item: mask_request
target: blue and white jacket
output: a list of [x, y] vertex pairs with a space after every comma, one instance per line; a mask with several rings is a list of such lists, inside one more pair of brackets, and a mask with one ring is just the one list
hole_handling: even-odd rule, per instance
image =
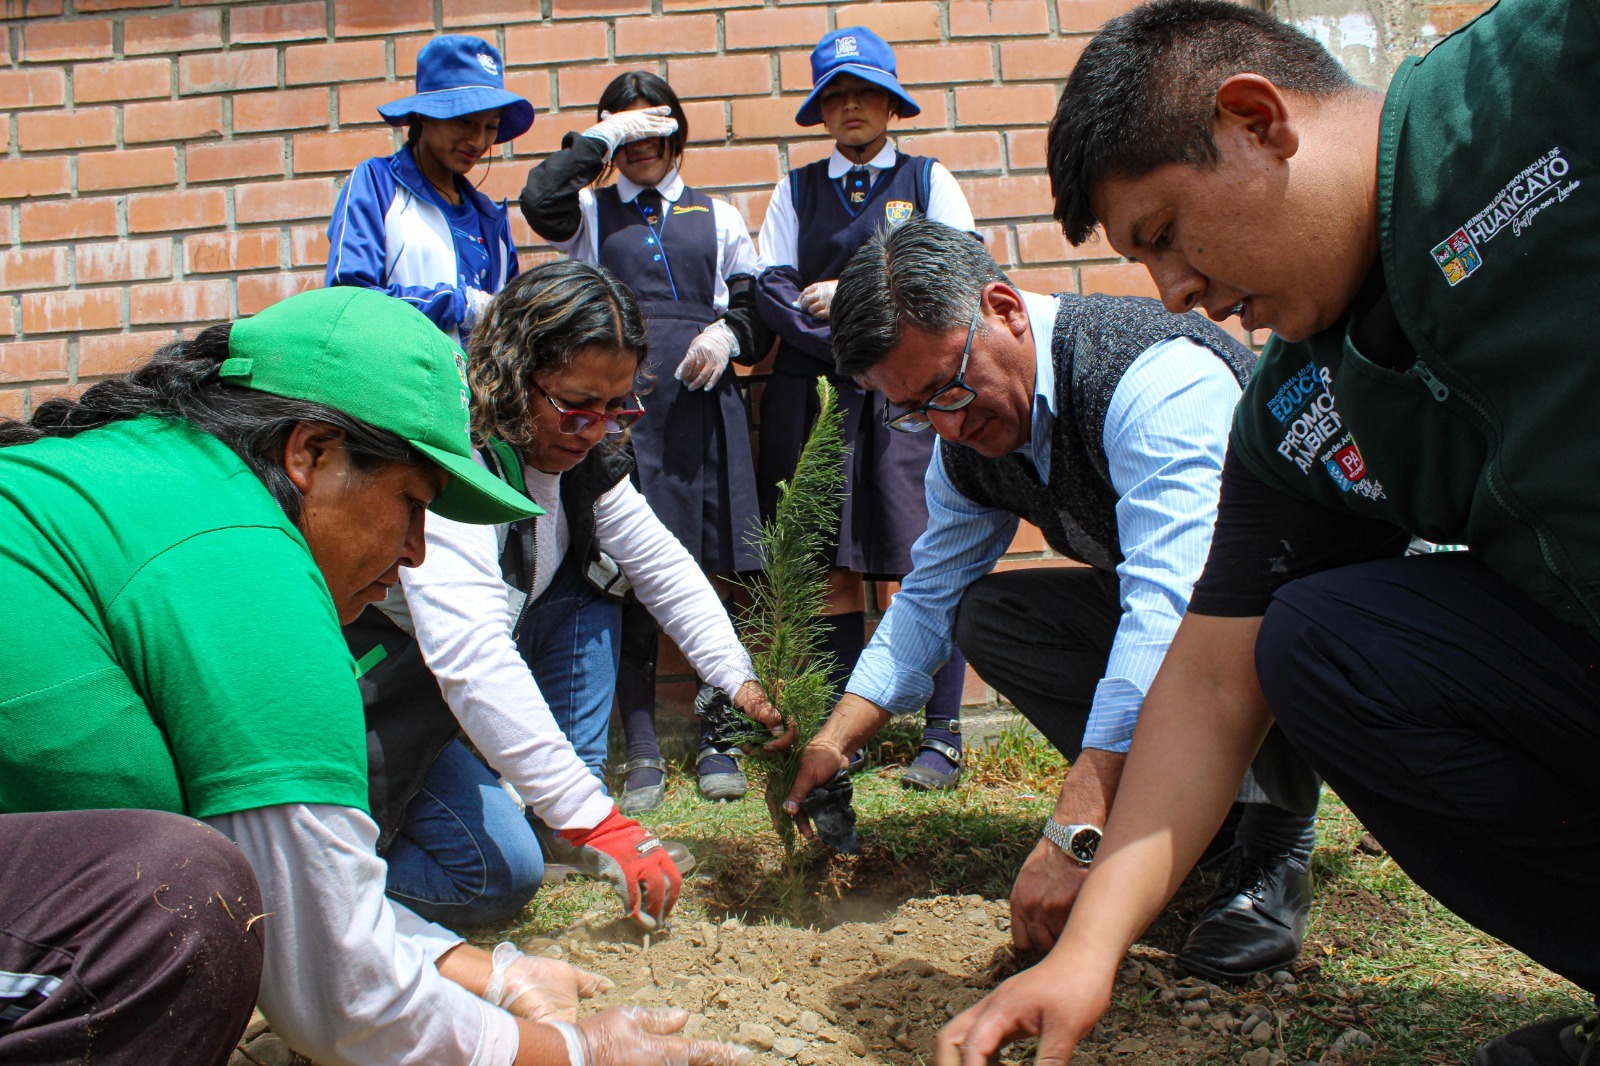
[[[388, 158], [371, 157], [356, 167], [340, 193], [328, 229], [330, 248], [325, 284], [368, 287], [408, 301], [459, 343], [459, 328], [467, 313], [467, 301], [451, 231], [444, 213], [424, 190], [429, 187], [407, 146]], [[505, 207], [462, 183], [457, 186], [480, 213], [484, 234], [499, 233], [499, 240], [490, 243], [492, 295], [520, 272]]]

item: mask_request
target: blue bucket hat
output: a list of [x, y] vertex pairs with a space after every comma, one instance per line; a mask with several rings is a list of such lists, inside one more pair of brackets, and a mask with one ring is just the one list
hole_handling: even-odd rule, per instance
[[860, 25], [832, 31], [823, 36], [811, 55], [813, 88], [796, 115], [797, 124], [804, 127], [822, 124], [819, 96], [830, 80], [842, 73], [851, 74], [886, 90], [899, 100], [898, 115], [912, 118], [921, 110], [898, 82], [896, 63], [892, 48], [872, 30]]
[[535, 112], [530, 101], [504, 89], [502, 56], [494, 47], [478, 37], [462, 35], [446, 35], [435, 38], [422, 48], [417, 57], [416, 94], [379, 106], [377, 110], [390, 126], [404, 126], [412, 114], [434, 119], [448, 119], [497, 108], [503, 112], [495, 143], [504, 143], [526, 132], [533, 124]]

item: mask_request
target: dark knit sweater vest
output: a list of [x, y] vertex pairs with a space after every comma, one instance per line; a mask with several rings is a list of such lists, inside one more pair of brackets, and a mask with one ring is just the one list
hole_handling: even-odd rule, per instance
[[1104, 443], [1105, 420], [1111, 399], [1127, 368], [1152, 345], [1182, 336], [1206, 347], [1225, 362], [1242, 386], [1255, 365], [1256, 355], [1212, 323], [1195, 314], [1171, 315], [1155, 299], [1061, 294], [1050, 347], [1055, 371], [1056, 408], [1048, 484], [1041, 484], [1031, 458], [1014, 453], [992, 460], [967, 447], [943, 441], [939, 445], [946, 473], [955, 488], [975, 503], [1012, 512], [1038, 526], [1054, 552], [1102, 570], [1113, 570], [1122, 559], [1116, 519], [1117, 492], [1112, 484]]

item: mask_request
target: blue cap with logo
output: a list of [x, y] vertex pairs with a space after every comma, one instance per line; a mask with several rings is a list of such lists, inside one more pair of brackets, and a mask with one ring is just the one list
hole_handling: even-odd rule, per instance
[[431, 40], [417, 55], [416, 94], [377, 107], [380, 114], [390, 126], [405, 126], [412, 114], [435, 119], [448, 119], [496, 108], [501, 109], [501, 119], [495, 143], [503, 143], [520, 135], [533, 125], [535, 110], [528, 100], [504, 88], [502, 55], [483, 39], [465, 35], [444, 35]]
[[898, 82], [896, 62], [892, 48], [872, 30], [861, 25], [831, 31], [823, 37], [811, 54], [813, 88], [796, 115], [796, 123], [804, 127], [821, 124], [820, 95], [827, 84], [839, 74], [850, 74], [884, 89], [898, 100], [896, 111], [901, 117], [911, 117], [920, 113], [920, 108]]

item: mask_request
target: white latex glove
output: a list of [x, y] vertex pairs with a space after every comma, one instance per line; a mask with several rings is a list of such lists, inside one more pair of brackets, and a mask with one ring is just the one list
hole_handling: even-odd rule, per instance
[[466, 313], [461, 325], [463, 333], [468, 332], [481, 320], [493, 298], [491, 294], [471, 286], [467, 286], [464, 290], [466, 301]]
[[601, 122], [583, 131], [583, 135], [602, 142], [607, 145], [607, 158], [621, 145], [648, 138], [666, 137], [676, 132], [678, 127], [667, 106], [659, 106], [651, 108], [632, 110], [616, 114], [601, 111]]
[[709, 325], [692, 341], [673, 375], [690, 390], [710, 389], [716, 385], [731, 360], [738, 352], [737, 337], [724, 321], [720, 319]]
[[797, 307], [818, 320], [826, 320], [830, 317], [831, 306], [838, 280], [816, 282], [806, 288], [801, 294]]
[[753, 1051], [738, 1045], [673, 1037], [687, 1022], [688, 1012], [678, 1008], [647, 1008], [635, 1006], [611, 1007], [576, 1024], [554, 1023], [565, 1039], [569, 1054], [569, 1066], [744, 1066], [754, 1058]]
[[615, 989], [614, 983], [607, 978], [550, 958], [527, 956], [509, 942], [497, 944], [492, 953], [492, 975], [483, 995], [485, 1000], [514, 1014], [534, 1022], [576, 1022], [579, 1000]]

